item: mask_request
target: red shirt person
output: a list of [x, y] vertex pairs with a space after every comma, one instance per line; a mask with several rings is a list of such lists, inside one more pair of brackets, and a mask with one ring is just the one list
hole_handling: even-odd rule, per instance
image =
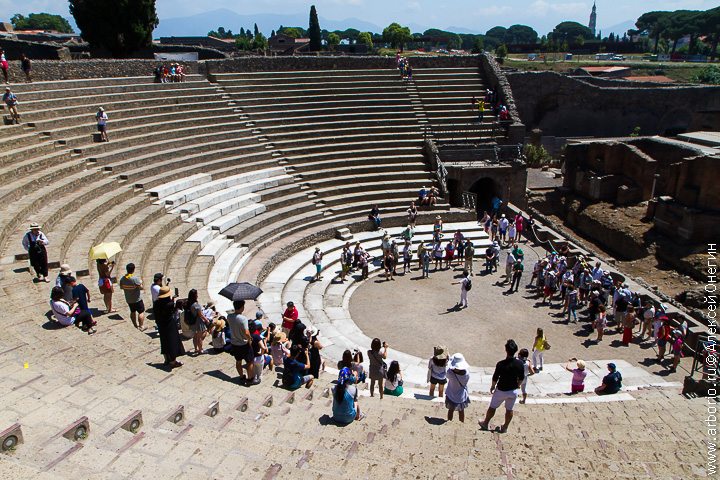
[[299, 315], [298, 311], [293, 302], [288, 302], [287, 307], [282, 316], [283, 320], [282, 325], [282, 331], [287, 334], [288, 334], [290, 330], [298, 319]]

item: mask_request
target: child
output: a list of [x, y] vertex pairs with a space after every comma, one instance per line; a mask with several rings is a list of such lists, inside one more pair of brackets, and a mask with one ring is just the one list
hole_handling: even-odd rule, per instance
[[421, 256], [423, 278], [429, 278], [429, 274], [431, 259], [430, 255], [427, 249], [424, 249]]
[[445, 346], [436, 346], [434, 349], [434, 356], [429, 360], [428, 367], [427, 381], [430, 383], [430, 387], [429, 396], [434, 397], [435, 386], [438, 385], [438, 396], [442, 398], [444, 394], [444, 389], [447, 382], [447, 374], [446, 367], [448, 358], [447, 349]]
[[272, 341], [270, 350], [274, 365], [278, 366], [282, 366], [285, 358], [289, 356], [290, 352], [286, 334], [284, 332], [280, 332], [274, 336]]
[[527, 381], [529, 375], [535, 374], [535, 369], [533, 368], [529, 359], [529, 353], [527, 349], [521, 349], [518, 355], [518, 359], [523, 362], [525, 376], [523, 381], [521, 385], [522, 399], [520, 403], [525, 405], [527, 396], [526, 389]]
[[[534, 369], [539, 372], [543, 370], [544, 351], [546, 350], [548, 345], [542, 328], [538, 328], [534, 341], [533, 346], [533, 356], [532, 361]], [[538, 366], [538, 359], [539, 361], [539, 369]]]
[[573, 375], [571, 382], [571, 394], [580, 393], [584, 391], [584, 381], [587, 375], [585, 362], [582, 360], [577, 360], [576, 358], [572, 358], [568, 361], [576, 361], [576, 368], [572, 369], [567, 365], [563, 366], [567, 371], [572, 373]]
[[598, 307], [598, 313], [597, 318], [595, 322], [595, 327], [597, 331], [597, 335], [596, 342], [602, 341], [605, 329], [607, 325], [606, 310], [605, 305], [601, 304]]
[[211, 324], [210, 332], [211, 336], [211, 345], [216, 353], [220, 353], [224, 350], [226, 342], [226, 337], [224, 331], [226, 322], [224, 317], [220, 317]]
[[267, 349], [265, 341], [261, 335], [262, 330], [263, 331], [261, 323], [255, 320], [254, 325], [250, 330], [251, 332], [251, 347], [254, 358], [254, 366], [253, 370], [254, 374], [254, 378], [249, 385], [256, 385], [260, 383], [263, 369], [265, 362], [265, 354], [267, 353]]
[[683, 337], [683, 332], [680, 330], [676, 330], [672, 333], [675, 337], [671, 347], [673, 355], [672, 369], [671, 367], [670, 372], [676, 372], [677, 367], [683, 354], [682, 352], [684, 340]]

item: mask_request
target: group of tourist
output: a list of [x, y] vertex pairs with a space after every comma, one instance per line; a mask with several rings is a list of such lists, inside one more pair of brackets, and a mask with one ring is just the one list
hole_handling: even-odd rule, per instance
[[184, 82], [185, 80], [187, 70], [186, 67], [178, 63], [171, 63], [167, 65], [161, 64], [155, 67], [153, 71], [154, 79], [154, 83], [165, 83]]
[[482, 124], [485, 112], [489, 106], [492, 110], [494, 117], [501, 121], [506, 121], [511, 120], [510, 114], [507, 106], [501, 103], [498, 99], [497, 93], [493, 89], [488, 88], [484, 96], [480, 98], [473, 96], [471, 100], [471, 108], [477, 112], [478, 117], [477, 121]]
[[413, 70], [408, 58], [401, 56], [400, 52], [397, 52], [396, 57], [396, 63], [400, 74], [400, 78], [408, 81], [412, 81]]
[[[32, 63], [30, 59], [23, 53], [19, 56], [21, 69], [25, 75], [27, 82], [32, 82]], [[8, 84], [10, 83], [9, 69], [9, 63], [6, 56], [4, 49], [0, 48], [0, 70], [2, 70], [3, 78], [5, 83]]]

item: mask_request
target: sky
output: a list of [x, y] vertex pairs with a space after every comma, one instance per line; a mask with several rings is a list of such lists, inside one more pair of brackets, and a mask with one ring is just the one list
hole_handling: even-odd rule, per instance
[[[587, 25], [593, 0], [391, 0], [314, 0], [320, 17], [337, 20], [355, 17], [383, 27], [396, 20], [402, 24], [429, 26], [440, 28], [457, 27], [483, 33], [495, 25], [508, 26], [514, 24], [530, 25], [542, 35], [552, 30], [555, 25], [564, 20], [573, 20]], [[211, 10], [226, 8], [241, 14], [292, 13], [307, 12], [311, 3], [306, 0], [155, 0], [159, 19], [183, 17]], [[634, 19], [648, 10], [675, 10], [679, 9], [706, 10], [718, 6], [718, 0], [597, 0], [598, 28], [608, 27]], [[45, 12], [59, 14], [69, 17], [68, 0], [0, 0], [0, 12], [4, 12], [5, 22], [15, 13]]]

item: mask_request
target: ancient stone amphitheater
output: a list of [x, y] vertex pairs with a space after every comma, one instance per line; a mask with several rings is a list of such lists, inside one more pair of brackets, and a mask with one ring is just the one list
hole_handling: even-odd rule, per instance
[[[678, 387], [634, 389], [608, 403], [590, 394], [573, 398], [539, 397], [518, 410], [510, 435], [480, 432], [475, 424], [487, 405], [487, 383], [475, 387], [476, 401], [466, 423], [437, 424], [446, 413], [441, 403], [420, 398], [395, 399], [361, 398], [369, 417], [344, 429], [328, 424], [332, 368], [311, 389], [288, 393], [267, 374], [261, 385], [250, 389], [237, 385], [232, 359], [225, 355], [186, 358], [184, 367], [168, 373], [160, 364], [158, 340], [132, 329], [120, 293], [115, 293], [120, 315], [99, 317], [98, 333], [90, 337], [75, 329], [54, 329], [48, 318], [49, 284], [33, 283], [19, 242], [30, 221], [40, 222], [50, 239], [49, 256], [53, 263], [69, 263], [92, 290], [98, 307], [97, 275], [87, 251], [101, 241], [118, 241], [124, 246], [117, 263], [136, 262], [147, 285], [155, 272], [164, 272], [181, 292], [194, 288], [227, 308], [217, 293], [222, 284], [237, 279], [259, 283], [265, 291], [259, 304], [275, 319], [283, 303], [294, 299], [307, 323], [322, 327], [327, 357], [336, 361], [346, 347], [368, 347], [369, 339], [348, 317], [347, 302], [357, 283], [305, 282], [311, 269], [309, 249], [320, 243], [328, 253], [327, 272], [336, 271], [340, 242], [332, 240], [337, 229], [347, 227], [374, 249], [380, 234], [366, 231], [366, 215], [372, 203], [380, 204], [391, 233], [405, 221], [405, 208], [420, 188], [436, 181], [422, 154], [424, 127], [470, 120], [469, 98], [484, 94], [485, 73], [478, 67], [416, 68], [414, 84], [401, 82], [393, 68], [277, 71], [189, 75], [185, 83], [153, 84], [148, 76], [63, 80], [12, 85], [21, 102], [22, 125], [0, 128], [0, 220], [1, 236], [0, 304], [5, 312], [0, 345], [0, 430], [22, 442], [0, 454], [0, 478], [27, 479], [203, 478], [376, 478], [531, 479], [652, 478], [683, 479], [704, 477], [703, 401], [682, 398]], [[421, 226], [439, 213], [452, 224], [472, 221], [474, 216], [440, 201], [435, 210], [422, 212]], [[101, 104], [110, 113], [109, 143], [98, 143], [92, 116]], [[410, 356], [402, 358], [411, 378], [424, 377], [423, 366]], [[462, 225], [481, 246], [488, 240], [474, 222]], [[428, 227], [420, 227], [419, 238], [429, 237]]]

